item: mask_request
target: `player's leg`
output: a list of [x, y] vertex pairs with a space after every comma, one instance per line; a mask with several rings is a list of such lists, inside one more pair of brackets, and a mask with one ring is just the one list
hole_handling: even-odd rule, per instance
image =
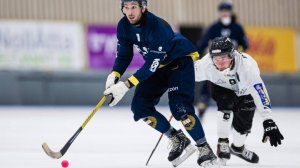
[[243, 96], [239, 97], [239, 101], [236, 106], [234, 111], [233, 126], [233, 142], [230, 148], [232, 154], [233, 154], [251, 163], [258, 163], [259, 159], [258, 155], [252, 151], [248, 150], [245, 146], [245, 143], [247, 136], [250, 132], [252, 125], [254, 114], [256, 107], [253, 100], [252, 96], [248, 95], [247, 96]]
[[[189, 57], [184, 57], [174, 61], [167, 67], [165, 67], [169, 69], [168, 73], [169, 79], [168, 87], [169, 86], [168, 92], [169, 102], [170, 109], [173, 115], [176, 120], [181, 121], [187, 131], [191, 136], [197, 144], [198, 148], [200, 152], [198, 162], [201, 165], [208, 163], [214, 162], [216, 160], [216, 156], [214, 154], [206, 141], [205, 135], [201, 124], [199, 119], [195, 114], [193, 103], [194, 99], [194, 86], [195, 82], [193, 60]], [[176, 66], [178, 68], [172, 68]]]
[[167, 89], [167, 85], [165, 81], [160, 81], [160, 77], [157, 71], [156, 73], [146, 80], [142, 82], [136, 87], [133, 99], [132, 100], [131, 109], [134, 114], [134, 120], [137, 121], [141, 119], [142, 119], [149, 125], [153, 128], [162, 133], [166, 133], [170, 128], [171, 127], [167, 119], [155, 109], [155, 105], [157, 105], [159, 101], [160, 98]]
[[237, 97], [233, 91], [223, 87], [217, 86], [219, 85], [212, 84], [211, 86], [212, 94], [212, 98], [216, 101], [218, 109], [217, 120], [217, 134], [219, 138], [218, 137], [217, 154], [219, 160], [222, 165], [226, 165], [227, 160], [231, 159], [230, 158], [229, 140], [229, 136], [231, 129], [233, 117], [233, 113], [232, 112], [235, 105], [237, 101]]
[[[167, 89], [167, 79], [162, 79], [162, 75], [164, 70], [159, 69], [156, 73], [148, 79], [140, 83], [136, 88], [134, 97], [132, 101], [132, 106], [131, 108], [134, 114], [134, 120], [137, 121], [142, 118], [148, 125], [167, 136], [171, 140], [172, 144], [174, 144], [169, 155], [168, 160], [172, 161], [177, 158], [190, 143], [190, 140], [185, 136], [181, 130], [177, 130], [172, 127], [166, 118], [155, 109], [155, 105], [157, 105], [161, 96]], [[176, 148], [177, 153], [174, 153]]]

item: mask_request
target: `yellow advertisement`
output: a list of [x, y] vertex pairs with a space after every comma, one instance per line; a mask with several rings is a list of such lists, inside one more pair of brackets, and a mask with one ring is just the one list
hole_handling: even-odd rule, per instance
[[292, 73], [296, 72], [297, 68], [296, 57], [296, 31], [292, 29], [286, 28], [264, 28], [246, 27], [246, 33], [248, 37], [250, 47], [247, 52], [256, 60], [259, 66], [262, 73]]

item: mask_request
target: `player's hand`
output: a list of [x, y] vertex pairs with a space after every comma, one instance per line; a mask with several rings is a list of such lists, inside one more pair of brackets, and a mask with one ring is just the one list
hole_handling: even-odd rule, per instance
[[106, 83], [105, 89], [106, 89], [115, 84], [116, 84], [119, 79], [114, 73], [110, 73], [112, 74], [109, 74], [107, 78]]
[[276, 147], [281, 144], [281, 140], [285, 139], [284, 138], [280, 132], [277, 126], [273, 120], [272, 119], [268, 119], [263, 122], [264, 132], [264, 133], [263, 137], [262, 142], [266, 143], [268, 139], [270, 142], [271, 146], [275, 146]]
[[111, 86], [104, 91], [104, 95], [109, 95], [111, 94], [113, 98], [112, 97], [112, 101], [109, 104], [110, 107], [115, 106], [123, 97], [129, 89], [125, 84], [125, 83], [121, 81], [119, 82], [118, 83]]

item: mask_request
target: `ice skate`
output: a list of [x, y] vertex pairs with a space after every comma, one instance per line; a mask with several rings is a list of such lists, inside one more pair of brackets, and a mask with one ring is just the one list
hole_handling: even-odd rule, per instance
[[168, 159], [173, 165], [175, 167], [179, 165], [195, 152], [195, 148], [191, 145], [191, 141], [187, 138], [181, 130], [180, 130], [176, 132], [173, 137], [170, 138], [172, 144], [172, 148], [169, 154]]
[[257, 163], [259, 162], [259, 158], [257, 154], [252, 151], [251, 151], [247, 149], [246, 149], [244, 145], [241, 147], [236, 147], [232, 144], [231, 143], [230, 151], [232, 154], [237, 156], [247, 161], [248, 162], [253, 163]]
[[198, 145], [199, 155], [197, 162], [200, 166], [205, 167], [218, 167], [217, 159], [216, 155], [215, 155], [207, 142], [205, 142], [205, 143], [199, 146]]
[[218, 141], [217, 150], [217, 154], [220, 165], [225, 166], [227, 162], [230, 158], [229, 140], [227, 139], [223, 140], [219, 139]]

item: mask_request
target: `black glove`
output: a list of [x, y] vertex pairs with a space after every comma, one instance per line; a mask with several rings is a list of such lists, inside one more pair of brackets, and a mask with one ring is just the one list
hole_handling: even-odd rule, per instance
[[268, 138], [269, 139], [271, 146], [275, 146], [276, 147], [281, 144], [281, 140], [285, 139], [284, 138], [280, 132], [277, 126], [273, 120], [272, 119], [268, 119], [263, 122], [264, 132], [263, 138], [262, 141], [263, 143], [267, 142]]

